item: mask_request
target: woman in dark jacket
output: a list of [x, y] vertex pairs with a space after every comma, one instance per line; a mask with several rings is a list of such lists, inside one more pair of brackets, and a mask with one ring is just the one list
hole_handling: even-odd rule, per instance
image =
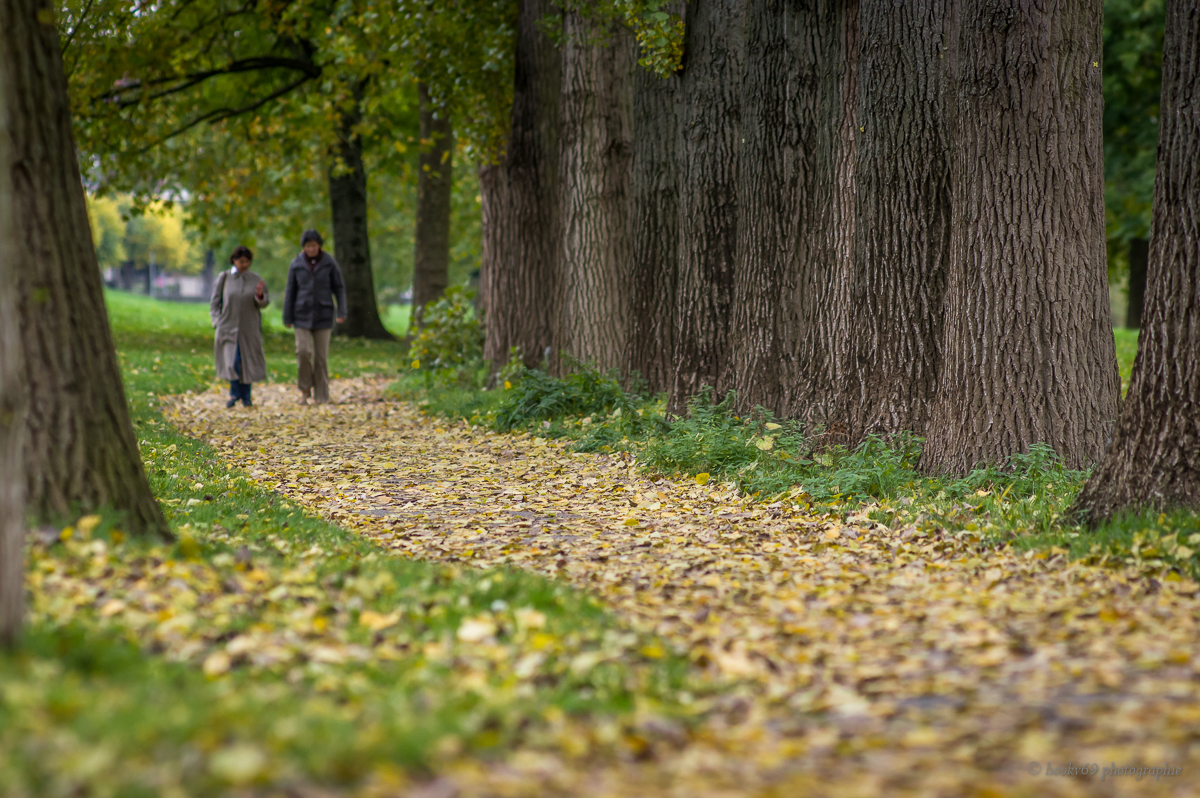
[[240, 400], [245, 407], [251, 407], [251, 384], [266, 380], [266, 369], [261, 328], [261, 309], [270, 304], [265, 284], [261, 277], [249, 269], [253, 256], [248, 247], [238, 245], [229, 259], [233, 267], [217, 277], [210, 303], [210, 315], [215, 332], [214, 357], [219, 378], [230, 381], [230, 397], [226, 406], [231, 408]]
[[308, 229], [302, 235], [302, 250], [291, 263], [288, 274], [283, 311], [284, 327], [295, 327], [296, 353], [298, 361], [298, 387], [301, 394], [299, 404], [307, 404], [310, 397], [318, 404], [329, 402], [328, 368], [327, 363], [329, 342], [334, 322], [343, 323], [346, 316], [346, 299], [345, 286], [340, 268], [334, 258], [322, 249], [323, 239], [316, 230]]

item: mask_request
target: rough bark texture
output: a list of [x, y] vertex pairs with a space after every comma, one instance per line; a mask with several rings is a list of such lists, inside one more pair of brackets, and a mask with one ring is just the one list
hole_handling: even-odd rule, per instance
[[1130, 241], [1129, 252], [1129, 267], [1130, 271], [1127, 310], [1125, 326], [1130, 329], [1140, 329], [1142, 325], [1149, 253], [1149, 243], [1147, 239], [1136, 238]]
[[679, 200], [679, 264], [676, 309], [675, 366], [668, 408], [671, 413], [684, 413], [687, 401], [706, 385], [722, 389], [721, 378], [729, 369], [729, 329], [737, 246], [738, 158], [742, 57], [741, 3], [734, 0], [698, 0], [689, 6], [683, 65], [680, 75], [679, 161], [681, 190]]
[[[0, 54], [0, 649], [14, 644], [19, 636], [24, 612], [24, 482], [23, 460], [25, 393], [19, 320], [17, 315], [19, 303], [17, 264], [22, 260], [17, 244], [16, 216], [18, 199], [15, 195], [12, 177], [13, 154], [9, 105], [14, 79], [11, 56]], [[12, 30], [11, 12], [0, 6], [0, 24], [3, 30]]]
[[419, 161], [417, 209], [413, 282], [413, 314], [409, 325], [415, 329], [420, 326], [425, 305], [440, 298], [447, 287], [450, 256], [450, 232], [454, 139], [448, 112], [433, 105], [426, 84], [418, 85], [421, 150]]
[[1101, 0], [1016, 0], [999, 4], [963, 0], [951, 46], [957, 50], [951, 180], [954, 199], [946, 301], [943, 366], [923, 457], [923, 469], [936, 473], [964, 473], [978, 465], [999, 463], [1041, 441], [1052, 446], [1070, 468], [1086, 467], [1102, 454], [1116, 417], [1119, 387], [1106, 282], [1101, 124]]
[[1180, 507], [1200, 509], [1200, 250], [1200, 63], [1200, 7], [1187, 0], [1167, 0], [1160, 126], [1145, 318], [1128, 393], [1114, 438], [1105, 457], [1077, 499], [1075, 509], [1086, 522], [1097, 524], [1123, 511]]
[[[795, 353], [785, 373], [786, 391], [779, 411], [786, 416], [810, 422], [829, 423], [846, 382], [845, 367], [851, 320], [848, 313], [855, 220], [855, 154], [859, 8], [857, 0], [828, 0], [801, 7], [797, 28], [813, 30], [817, 51], [814, 87], [817, 105], [804, 98], [805, 86], [799, 81], [794, 101], [816, 111], [809, 190], [799, 194], [794, 219], [799, 228], [791, 237], [788, 260], [793, 277], [785, 283], [789, 313], [785, 351]], [[829, 428], [841, 437], [845, 426], [838, 422]], [[802, 130], [809, 135], [809, 119], [801, 116]]]
[[559, 288], [558, 131], [561, 70], [561, 57], [551, 40], [539, 28], [537, 23], [554, 9], [550, 0], [520, 0], [519, 7], [511, 131], [501, 163], [480, 168], [482, 207], [482, 294], [484, 299], [486, 339], [484, 356], [498, 369], [508, 361], [511, 348], [519, 349], [527, 367], [535, 367], [553, 353]]
[[102, 293], [101, 276], [93, 247], [72, 134], [69, 103], [55, 26], [37, 21], [40, 12], [51, 9], [37, 0], [11, 0], [0, 5], [0, 87], [8, 128], [8, 152], [1, 166], [15, 198], [14, 230], [20, 297], [19, 317], [27, 391], [25, 464], [27, 510], [38, 520], [57, 523], [81, 512], [110, 508], [124, 515], [123, 528], [134, 535], [167, 535], [165, 520], [148, 486], [128, 411]]
[[[632, 149], [630, 125], [634, 52], [627, 30], [620, 23], [595, 23], [579, 12], [569, 10], [564, 16], [564, 37], [560, 136], [563, 288], [560, 316], [560, 350], [581, 361], [594, 362], [602, 371], [625, 366], [630, 306], [629, 208]], [[561, 362], [551, 362], [552, 370], [561, 371], [567, 366]]]
[[858, 118], [854, 255], [850, 315], [852, 320], [843, 414], [851, 444], [868, 435], [909, 431], [924, 436], [937, 385], [950, 226], [949, 156], [943, 90], [946, 0], [915, 0], [901, 4], [883, 0], [862, 0], [860, 12], [860, 53], [857, 94]]
[[798, 229], [793, 221], [798, 199], [811, 193], [812, 158], [816, 128], [816, 30], [803, 25], [813, 17], [780, 0], [749, 0], [743, 7], [744, 61], [741, 89], [737, 216], [737, 241], [730, 337], [730, 377], [725, 381], [737, 390], [741, 411], [760, 405], [778, 412], [785, 406], [786, 375], [794, 369], [794, 353], [787, 348], [791, 311], [786, 302], [794, 292], [783, 288], [794, 279], [795, 265], [789, 261], [789, 246]]
[[339, 314], [345, 314], [345, 322], [336, 326], [335, 334], [385, 340], [392, 338], [379, 317], [374, 287], [369, 244], [368, 223], [367, 178], [363, 163], [361, 139], [353, 131], [360, 115], [355, 111], [344, 116], [339, 134], [338, 155], [343, 163], [330, 169], [329, 183], [335, 255], [345, 280], [348, 309], [338, 309]]
[[[631, 250], [630, 301], [630, 323], [625, 371], [639, 373], [652, 392], [664, 392], [670, 390], [672, 380], [679, 237], [679, 175], [677, 151], [679, 100], [679, 77], [662, 79], [647, 69], [635, 68], [632, 106], [632, 163], [630, 221]], [[681, 4], [670, 11], [683, 11]]]

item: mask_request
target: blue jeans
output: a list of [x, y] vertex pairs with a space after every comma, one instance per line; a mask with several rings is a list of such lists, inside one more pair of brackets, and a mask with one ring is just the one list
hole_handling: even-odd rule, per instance
[[[251, 403], [251, 383], [238, 380], [230, 380], [230, 394], [232, 399], [241, 400], [243, 404], [249, 406]], [[242, 363], [240, 351], [240, 346], [238, 346], [235, 355], [233, 366], [234, 371], [240, 378], [242, 375]]]

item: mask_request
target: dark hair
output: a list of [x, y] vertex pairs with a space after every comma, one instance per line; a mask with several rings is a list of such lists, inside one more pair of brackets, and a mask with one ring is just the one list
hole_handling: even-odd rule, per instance
[[323, 246], [323, 238], [316, 229], [308, 229], [303, 232], [301, 240], [301, 246], [303, 246], [310, 241], [314, 241]]
[[238, 245], [233, 251], [228, 261], [232, 264], [238, 259], [244, 257], [253, 261], [253, 253], [249, 248], [243, 245]]

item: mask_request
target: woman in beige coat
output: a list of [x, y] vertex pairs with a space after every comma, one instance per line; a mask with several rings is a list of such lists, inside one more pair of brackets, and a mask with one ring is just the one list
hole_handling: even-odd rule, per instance
[[216, 367], [219, 378], [230, 381], [230, 398], [225, 406], [232, 408], [240, 400], [245, 407], [251, 407], [251, 384], [267, 379], [261, 327], [261, 309], [270, 304], [265, 284], [259, 275], [249, 269], [253, 256], [246, 246], [238, 246], [230, 257], [231, 269], [222, 273], [216, 281], [210, 304], [210, 315], [216, 332], [214, 350]]

